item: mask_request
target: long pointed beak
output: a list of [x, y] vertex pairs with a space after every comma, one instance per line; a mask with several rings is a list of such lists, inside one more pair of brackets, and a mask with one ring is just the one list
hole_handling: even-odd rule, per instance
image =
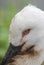
[[20, 51], [22, 46], [17, 46], [17, 47], [12, 45], [10, 42], [10, 45], [8, 49], [6, 54], [3, 59], [1, 65], [6, 65], [9, 61], [10, 59], [17, 55]]

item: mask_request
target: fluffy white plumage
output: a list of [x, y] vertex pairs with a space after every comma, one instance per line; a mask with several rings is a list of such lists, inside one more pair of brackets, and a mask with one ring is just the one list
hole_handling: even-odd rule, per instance
[[[21, 45], [25, 42], [26, 42], [21, 51], [24, 51], [28, 48], [33, 45], [35, 45], [34, 48], [34, 50], [38, 52], [39, 54], [39, 56], [37, 57], [31, 57], [31, 58], [27, 56], [29, 55], [24, 55], [23, 58], [21, 58], [22, 56], [17, 59], [16, 61], [16, 65], [37, 65], [41, 65], [44, 60], [44, 11], [43, 11], [38, 8], [37, 7], [28, 5], [29, 6], [27, 6], [22, 10], [16, 14], [12, 20], [10, 27], [9, 41], [10, 42], [14, 45], [17, 46]], [[25, 34], [23, 38], [22, 36], [22, 32], [28, 29], [31, 29], [29, 33], [26, 35]], [[19, 61], [20, 61], [20, 62], [19, 63]], [[19, 64], [17, 64], [17, 63], [18, 63]]]

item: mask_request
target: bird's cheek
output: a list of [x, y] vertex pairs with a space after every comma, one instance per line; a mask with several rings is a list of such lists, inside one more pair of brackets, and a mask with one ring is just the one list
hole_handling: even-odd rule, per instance
[[26, 39], [22, 41], [24, 42], [21, 44], [24, 44], [22, 48], [22, 51], [24, 51], [28, 48], [36, 44], [32, 43], [34, 42], [32, 41], [29, 39], [30, 40]]
[[40, 47], [42, 46], [36, 45], [34, 48], [34, 50], [40, 53], [42, 53], [44, 50], [43, 48]]

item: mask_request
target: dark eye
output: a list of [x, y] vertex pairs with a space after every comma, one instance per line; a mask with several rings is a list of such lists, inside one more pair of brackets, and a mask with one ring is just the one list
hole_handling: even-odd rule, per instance
[[31, 29], [28, 29], [22, 32], [22, 37], [23, 37], [29, 33]]

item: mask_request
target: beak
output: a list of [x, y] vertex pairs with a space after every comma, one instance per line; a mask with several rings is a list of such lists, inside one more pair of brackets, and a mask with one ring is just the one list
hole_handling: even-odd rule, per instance
[[18, 54], [20, 51], [22, 47], [22, 45], [20, 46], [13, 46], [10, 42], [10, 45], [7, 51], [7, 52], [4, 57], [2, 61], [1, 65], [6, 65], [9, 61], [10, 59], [17, 55], [18, 55]]

